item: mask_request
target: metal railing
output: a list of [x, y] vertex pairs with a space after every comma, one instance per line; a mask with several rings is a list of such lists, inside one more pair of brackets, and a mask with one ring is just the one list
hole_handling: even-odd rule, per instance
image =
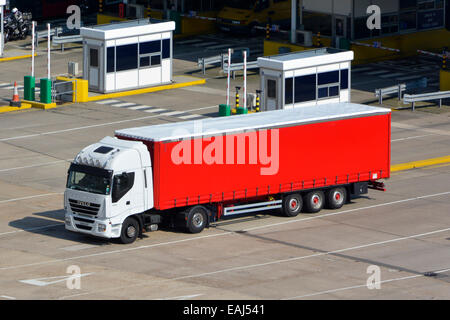
[[406, 85], [407, 84], [404, 83], [393, 86], [377, 89], [375, 89], [375, 97], [379, 98], [379, 104], [383, 104], [383, 97], [386, 95], [397, 94], [398, 96], [398, 100], [401, 100], [402, 96], [402, 94], [406, 89]]
[[58, 36], [54, 35], [52, 39], [52, 45], [61, 45], [61, 51], [64, 52], [64, 44], [68, 43], [81, 42], [82, 42], [82, 38], [81, 35], [60, 36]]
[[[229, 69], [232, 75], [233, 79], [235, 79], [235, 75], [236, 71], [239, 71], [244, 69], [244, 63], [231, 63], [230, 67]], [[258, 63], [257, 61], [249, 61], [251, 62], [247, 62], [247, 67], [246, 65], [247, 70], [252, 69], [257, 69], [259, 68]], [[222, 67], [223, 70], [226, 74], [228, 71], [228, 63], [224, 63]]]
[[[75, 80], [65, 81], [61, 80], [57, 80], [53, 82], [52, 87], [52, 101], [71, 102], [77, 102], [76, 94], [77, 88], [76, 89], [77, 83]], [[75, 83], [75, 90], [74, 87], [74, 81]]]
[[206, 72], [206, 66], [211, 65], [215, 65], [219, 63], [220, 63], [221, 68], [223, 68], [223, 66], [228, 59], [228, 55], [223, 53], [215, 56], [198, 58], [198, 67], [202, 68], [202, 72], [204, 76]]
[[443, 107], [442, 106], [442, 100], [445, 99], [450, 98], [450, 91], [440, 91], [438, 92], [428, 93], [411, 95], [405, 94], [403, 98], [403, 102], [406, 103], [412, 103], [412, 109], [414, 112], [415, 108], [415, 103], [421, 101], [428, 101], [439, 100], [439, 108]]

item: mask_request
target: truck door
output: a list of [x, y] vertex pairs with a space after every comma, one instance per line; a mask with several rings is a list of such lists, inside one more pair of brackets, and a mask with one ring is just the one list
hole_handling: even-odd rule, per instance
[[114, 175], [112, 189], [112, 203], [114, 215], [121, 214], [129, 215], [142, 212], [144, 209], [144, 191], [143, 193], [144, 186], [143, 173], [139, 171], [133, 172], [125, 172]]
[[275, 77], [266, 77], [265, 82], [265, 110], [268, 111], [279, 109], [278, 96], [279, 98], [278, 79]]

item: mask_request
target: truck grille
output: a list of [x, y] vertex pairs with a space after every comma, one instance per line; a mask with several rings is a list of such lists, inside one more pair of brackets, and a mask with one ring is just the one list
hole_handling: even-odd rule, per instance
[[98, 214], [100, 208], [100, 204], [98, 204], [70, 199], [69, 198], [69, 202], [72, 212], [76, 213], [81, 214], [93, 215], [94, 216]]

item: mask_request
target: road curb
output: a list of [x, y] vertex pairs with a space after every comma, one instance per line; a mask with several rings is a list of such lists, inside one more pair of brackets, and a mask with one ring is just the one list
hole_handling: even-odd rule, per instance
[[448, 156], [440, 157], [436, 158], [432, 158], [423, 160], [416, 161], [400, 164], [391, 165], [391, 172], [396, 172], [408, 170], [412, 169], [425, 167], [442, 164], [450, 163], [450, 155]]

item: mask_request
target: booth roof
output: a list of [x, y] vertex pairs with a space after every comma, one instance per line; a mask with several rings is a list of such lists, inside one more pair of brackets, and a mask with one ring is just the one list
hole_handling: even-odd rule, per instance
[[157, 141], [167, 141], [205, 136], [210, 136], [228, 133], [232, 134], [249, 130], [268, 129], [286, 126], [299, 125], [343, 119], [391, 113], [389, 109], [358, 104], [348, 103], [331, 103], [333, 104], [315, 105], [298, 108], [232, 116], [172, 123], [118, 130], [114, 133], [119, 136], [140, 140]]

